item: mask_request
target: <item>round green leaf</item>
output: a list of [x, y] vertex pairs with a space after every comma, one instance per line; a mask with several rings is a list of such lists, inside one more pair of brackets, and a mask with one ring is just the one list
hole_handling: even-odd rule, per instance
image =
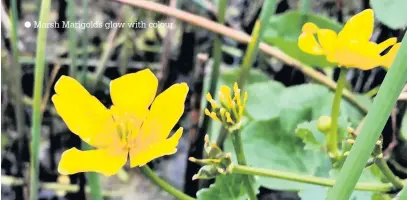
[[284, 89], [284, 86], [277, 82], [273, 81], [267, 81], [269, 82], [256, 83], [251, 85], [247, 87], [248, 97], [246, 108], [247, 113], [254, 119], [259, 120], [264, 120], [273, 118], [279, 115], [280, 111], [278, 104], [281, 91]]

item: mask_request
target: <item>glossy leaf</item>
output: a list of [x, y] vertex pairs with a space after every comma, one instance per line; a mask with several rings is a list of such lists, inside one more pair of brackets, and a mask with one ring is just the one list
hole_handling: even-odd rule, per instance
[[247, 113], [254, 119], [261, 120], [270, 119], [279, 115], [280, 109], [278, 105], [279, 101], [279, 97], [281, 93], [284, 88], [284, 86], [277, 82], [273, 81], [269, 81], [267, 82], [256, 83], [247, 87], [248, 97], [246, 108]]

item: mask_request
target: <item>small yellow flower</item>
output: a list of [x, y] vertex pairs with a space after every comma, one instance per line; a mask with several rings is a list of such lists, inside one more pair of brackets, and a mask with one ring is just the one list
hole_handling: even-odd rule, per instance
[[116, 174], [121, 167], [125, 165], [129, 154], [131, 167], [141, 166], [158, 157], [175, 153], [177, 149], [178, 142], [182, 134], [183, 129], [179, 128], [172, 137], [168, 138], [169, 134], [184, 112], [184, 104], [189, 88], [185, 83], [173, 85], [155, 98], [158, 82], [157, 78], [150, 70], [146, 69], [136, 73], [127, 74], [110, 82], [110, 93], [113, 104], [109, 110], [73, 78], [66, 76], [62, 76], [55, 85], [56, 94], [52, 98], [55, 108], [70, 130], [84, 141], [96, 148], [95, 150], [81, 151], [75, 148], [71, 148], [63, 153], [58, 168], [59, 173], [66, 175], [81, 172], [97, 172], [108, 176]]
[[247, 99], [247, 92], [245, 92], [242, 101], [241, 93], [237, 83], [234, 83], [233, 89], [234, 95], [232, 99], [231, 92], [231, 88], [225, 85], [221, 85], [219, 93], [220, 107], [212, 97], [209, 92], [206, 96], [207, 101], [210, 102], [212, 111], [205, 109], [205, 114], [217, 121], [221, 122], [228, 128], [229, 128], [239, 123], [243, 114], [244, 109]]
[[[353, 67], [365, 70], [371, 69], [378, 66], [390, 67], [397, 53], [401, 43], [396, 44], [397, 40], [396, 38], [390, 38], [379, 44], [369, 41], [372, 35], [374, 26], [374, 13], [372, 9], [367, 9], [349, 19], [342, 30], [338, 34], [332, 30], [326, 29], [321, 29], [314, 24], [309, 22], [303, 25], [302, 29], [302, 33], [299, 37], [298, 45], [301, 50], [312, 55], [322, 55], [326, 56], [327, 60], [332, 63], [336, 63], [340, 66], [347, 67]], [[382, 56], [380, 54], [390, 46], [393, 46], [386, 55]], [[318, 42], [315, 37], [316, 33], [318, 37]]]

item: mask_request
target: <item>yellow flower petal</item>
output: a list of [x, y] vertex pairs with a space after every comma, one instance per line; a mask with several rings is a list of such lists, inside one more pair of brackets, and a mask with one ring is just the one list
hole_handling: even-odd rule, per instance
[[392, 64], [397, 54], [401, 44], [399, 43], [396, 44], [390, 49], [388, 53], [381, 57], [381, 63], [384, 67], [389, 68]]
[[231, 94], [231, 90], [228, 86], [224, 85], [223, 84], [220, 88], [219, 95], [220, 101], [227, 106], [229, 106], [230, 108], [232, 101]]
[[205, 108], [204, 113], [209, 116], [211, 115], [211, 112], [207, 109], [206, 110]]
[[317, 33], [319, 42], [325, 54], [329, 54], [334, 50], [336, 43], [337, 39], [337, 35], [336, 32], [333, 31], [328, 29], [320, 29]]
[[208, 92], [206, 96], [207, 101], [211, 104], [212, 109], [214, 109], [218, 107], [218, 106], [216, 102], [212, 97], [210, 93]]
[[314, 36], [314, 35], [306, 33], [302, 33], [299, 37], [298, 41], [298, 45], [301, 50], [307, 53], [314, 55], [323, 55], [324, 53], [323, 49], [321, 47], [316, 40]]
[[313, 23], [309, 22], [308, 22], [304, 24], [302, 28], [302, 32], [309, 34], [316, 34], [319, 29], [318, 26]]
[[179, 84], [175, 84], [156, 97], [152, 105], [147, 117], [142, 126], [140, 132], [140, 136], [135, 140], [142, 140], [145, 142], [153, 142], [166, 139], [171, 131], [182, 115], [184, 111], [184, 106], [186, 97], [189, 89], [186, 83]]
[[361, 41], [354, 40], [338, 43], [339, 48], [335, 50], [335, 58], [338, 62], [340, 66], [358, 68], [363, 70], [367, 70], [376, 67], [380, 65], [380, 55], [378, 49], [378, 45], [372, 42], [366, 41]]
[[62, 76], [57, 82], [55, 86], [56, 94], [51, 98], [58, 113], [72, 132], [79, 136], [82, 140], [95, 147], [105, 147], [110, 145], [119, 140], [119, 137], [115, 134], [115, 130], [111, 115], [110, 115], [108, 110], [93, 96], [89, 94], [83, 86], [73, 78], [66, 76]]
[[397, 38], [393, 37], [394, 38], [390, 38], [384, 41], [379, 44], [378, 45], [378, 50], [380, 53], [387, 49], [389, 47], [397, 43]]
[[104, 174], [106, 176], [110, 176], [116, 174], [122, 166], [126, 163], [127, 159], [128, 152], [124, 150], [116, 150], [112, 151], [107, 149], [91, 150], [85, 151], [81, 151], [75, 148], [71, 148], [63, 153], [61, 159], [59, 163], [58, 170], [59, 173], [65, 175], [73, 174], [81, 172], [96, 172]]
[[174, 154], [177, 150], [177, 146], [180, 138], [181, 138], [183, 130], [183, 128], [179, 128], [174, 134], [174, 135], [167, 139], [162, 140], [155, 143], [148, 143], [141, 141], [137, 141], [137, 143], [134, 148], [130, 149], [130, 165], [131, 167], [142, 166], [154, 159], [162, 156]]
[[217, 121], [220, 121], [220, 119], [218, 118], [216, 113], [215, 112], [211, 112], [210, 115], [211, 118]]
[[148, 69], [146, 69], [135, 73], [127, 74], [116, 79], [110, 82], [110, 93], [112, 101], [114, 105], [119, 107], [128, 112], [132, 112], [135, 115], [141, 115], [137, 118], [144, 118], [143, 114], [145, 114], [154, 98], [156, 94], [158, 83], [158, 81], [154, 74]]
[[226, 115], [227, 122], [232, 123], [233, 125], [234, 122], [231, 117], [231, 114], [228, 112], [227, 111], [225, 115]]
[[373, 32], [374, 24], [374, 13], [372, 9], [367, 9], [357, 14], [348, 20], [343, 28], [338, 35], [338, 39], [342, 41], [351, 40], [355, 40], [368, 41], [371, 37]]

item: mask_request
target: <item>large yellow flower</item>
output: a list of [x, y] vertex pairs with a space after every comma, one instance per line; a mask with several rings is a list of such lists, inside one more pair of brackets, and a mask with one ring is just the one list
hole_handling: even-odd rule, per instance
[[[336, 63], [340, 66], [347, 67], [353, 67], [365, 70], [371, 69], [378, 66], [390, 67], [395, 57], [400, 46], [400, 42], [396, 44], [397, 40], [396, 38], [390, 38], [379, 44], [369, 41], [372, 35], [374, 26], [374, 13], [372, 9], [367, 9], [349, 19], [342, 30], [338, 34], [332, 30], [326, 29], [321, 29], [312, 23], [308, 23], [304, 24], [298, 43], [300, 49], [305, 52], [314, 55], [324, 55], [329, 62]], [[379, 54], [392, 45], [393, 46], [386, 55], [382, 56]], [[318, 37], [318, 42], [315, 37], [316, 33]]]
[[55, 85], [56, 94], [52, 98], [55, 108], [67, 125], [69, 129], [87, 143], [95, 147], [95, 150], [81, 151], [75, 148], [71, 148], [63, 153], [58, 168], [59, 173], [64, 175], [90, 171], [102, 173], [107, 176], [114, 175], [127, 161], [129, 154], [131, 167], [141, 166], [154, 159], [162, 156], [172, 154], [177, 151], [176, 147], [184, 129], [179, 128], [172, 137], [168, 138], [169, 134], [184, 112], [184, 103], [189, 89], [186, 83], [173, 85], [155, 98], [158, 82], [157, 78], [150, 70], [146, 69], [136, 73], [127, 74], [110, 82], [110, 93], [113, 104], [109, 110], [73, 78], [66, 76], [62, 76]]

